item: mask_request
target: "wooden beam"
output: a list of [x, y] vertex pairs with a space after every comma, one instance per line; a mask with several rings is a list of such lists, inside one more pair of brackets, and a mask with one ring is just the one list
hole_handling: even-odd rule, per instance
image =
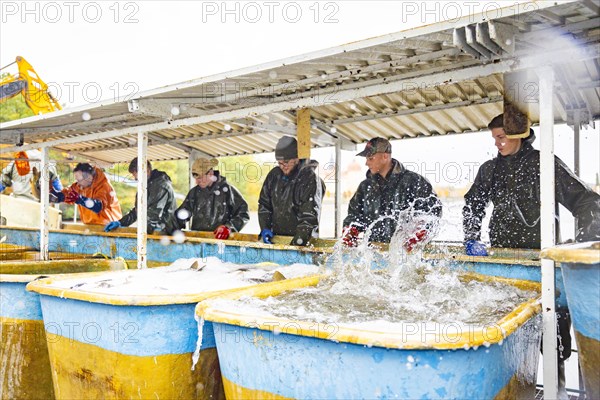
[[297, 129], [298, 151], [298, 158], [302, 159], [306, 159], [310, 158], [311, 142], [311, 135], [310, 112], [310, 108], [305, 108], [297, 111]]

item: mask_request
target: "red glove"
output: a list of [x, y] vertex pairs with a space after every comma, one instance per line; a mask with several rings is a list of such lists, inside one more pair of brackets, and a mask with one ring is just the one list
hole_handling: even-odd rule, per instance
[[349, 226], [351, 227], [345, 227], [343, 230], [343, 236], [342, 241], [345, 246], [350, 247], [356, 247], [358, 243], [358, 239], [359, 233], [358, 229], [354, 226]]
[[80, 196], [80, 195], [75, 187], [75, 185], [71, 185], [67, 191], [65, 198], [65, 202], [68, 204], [72, 204], [76, 203]]
[[424, 229], [423, 229], [416, 232], [409, 238], [408, 238], [404, 244], [404, 247], [407, 252], [411, 252], [416, 244], [424, 240], [428, 237], [428, 231]]
[[214, 232], [214, 237], [217, 239], [228, 239], [231, 233], [231, 232], [230, 228], [224, 225], [222, 225], [216, 228]]

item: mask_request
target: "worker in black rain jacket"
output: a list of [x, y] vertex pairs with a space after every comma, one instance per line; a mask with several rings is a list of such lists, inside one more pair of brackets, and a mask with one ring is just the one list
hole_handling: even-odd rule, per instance
[[[147, 165], [147, 174], [148, 178], [147, 187], [147, 232], [150, 234], [157, 232], [165, 234], [171, 234], [177, 227], [174, 215], [176, 207], [175, 195], [170, 177], [164, 171], [153, 170], [150, 162], [148, 160]], [[137, 197], [139, 192], [136, 196], [134, 207], [124, 216], [120, 220], [111, 222], [106, 225], [104, 230], [108, 232], [121, 227], [127, 227], [137, 221]], [[136, 157], [131, 162], [128, 169], [135, 179], [138, 180], [138, 158]]]
[[389, 243], [396, 230], [400, 213], [405, 210], [413, 215], [426, 215], [428, 221], [416, 231], [408, 233], [404, 246], [407, 251], [411, 251], [414, 245], [430, 237], [433, 224], [437, 223], [442, 214], [442, 205], [431, 185], [427, 179], [417, 173], [408, 170], [397, 160], [391, 157], [392, 148], [391, 144], [387, 139], [378, 137], [368, 141], [364, 150], [356, 155], [366, 157], [366, 164], [369, 169], [366, 175], [366, 179], [361, 182], [348, 207], [348, 214], [343, 223], [344, 227], [343, 243], [349, 246], [355, 246], [358, 241], [359, 234], [363, 232], [379, 218], [387, 216], [373, 225], [369, 239], [372, 242], [378, 242]]
[[265, 243], [270, 243], [274, 235], [282, 235], [293, 236], [290, 245], [305, 246], [309, 244], [311, 238], [317, 238], [322, 200], [326, 190], [325, 184], [317, 173], [318, 162], [312, 160], [298, 159], [297, 139], [285, 136], [278, 141], [275, 151], [275, 156], [279, 166], [271, 170], [267, 176], [260, 193], [258, 214], [261, 231], [259, 237]]
[[[532, 147], [535, 136], [533, 130], [529, 129], [529, 135], [525, 138], [508, 138], [504, 130], [504, 117], [501, 113], [488, 124], [498, 150], [498, 155], [481, 166], [471, 188], [465, 195], [465, 205], [463, 209], [463, 221], [466, 254], [474, 256], [488, 256], [486, 247], [480, 240], [482, 222], [487, 205], [492, 201], [493, 207], [489, 228], [490, 244], [495, 247], [539, 249], [541, 244], [540, 209], [540, 153]], [[555, 156], [555, 194], [557, 202], [566, 207], [578, 220], [577, 241], [594, 241], [600, 239], [600, 196], [584, 184], [559, 158]], [[558, 362], [559, 398], [566, 399], [564, 362], [571, 354], [570, 316], [568, 308], [557, 307], [557, 328], [559, 337]], [[558, 207], [555, 214], [558, 220]]]
[[[491, 120], [488, 127], [492, 132], [498, 152], [497, 157], [484, 163], [480, 168], [471, 189], [465, 194], [465, 205], [463, 211], [463, 224], [467, 254], [485, 256], [487, 252], [484, 245], [480, 242], [482, 221], [488, 204], [492, 201], [493, 209], [489, 227], [490, 242], [493, 247], [540, 249], [541, 239], [540, 216], [540, 153], [531, 146], [536, 137], [531, 129], [528, 138], [507, 138], [503, 128], [503, 113]], [[567, 168], [560, 158], [555, 157], [555, 190], [556, 200], [570, 211], [578, 220], [577, 241], [589, 241], [600, 240], [600, 195], [594, 192]], [[555, 216], [558, 220], [558, 203]]]
[[197, 158], [192, 165], [192, 175], [197, 185], [190, 190], [184, 201], [175, 214], [181, 228], [185, 223], [191, 219], [191, 230], [198, 231], [212, 231], [216, 239], [228, 239], [232, 232], [239, 232], [246, 225], [249, 220], [248, 205], [238, 190], [227, 182], [225, 177], [220, 176], [219, 171], [214, 169], [218, 164], [218, 159]]

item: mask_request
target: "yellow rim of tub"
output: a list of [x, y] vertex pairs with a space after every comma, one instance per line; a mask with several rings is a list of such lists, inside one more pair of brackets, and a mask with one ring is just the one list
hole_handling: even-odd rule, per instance
[[[240, 290], [226, 295], [199, 303], [196, 308], [196, 314], [209, 321], [255, 328], [263, 330], [317, 338], [333, 341], [388, 348], [409, 349], [458, 349], [499, 343], [532, 317], [541, 311], [540, 296], [520, 304], [511, 312], [492, 326], [472, 329], [467, 332], [453, 334], [435, 335], [434, 339], [427, 340], [432, 334], [427, 335], [425, 340], [404, 339], [398, 331], [378, 331], [319, 323], [287, 319], [273, 316], [246, 315], [234, 312], [225, 312], [212, 307], [212, 301], [221, 300], [234, 300], [248, 296], [263, 298], [275, 296], [287, 291], [317, 285], [323, 276], [312, 276], [271, 283]], [[536, 282], [494, 277], [473, 273], [463, 273], [462, 277], [481, 281], [502, 282], [526, 290], [541, 291], [541, 284]], [[281, 329], [290, 325], [291, 329]]]
[[[245, 234], [234, 232], [228, 240], [214, 239], [214, 234], [210, 232], [185, 231], [186, 241], [192, 243], [206, 243], [215, 244], [224, 243], [230, 246], [282, 250], [295, 250], [300, 252], [332, 254], [336, 239], [312, 239], [312, 246], [294, 246], [288, 245], [293, 237], [277, 235], [273, 238], [274, 244], [265, 244], [258, 240], [258, 234]], [[435, 258], [427, 256], [437, 254], [439, 249], [442, 248], [450, 252], [451, 256], [458, 261], [492, 262], [497, 263], [514, 263], [514, 259], [519, 260], [519, 264], [539, 266], [539, 250], [529, 249], [489, 248], [490, 256], [484, 257], [468, 256], [464, 254], [464, 246], [458, 245], [454, 242], [437, 242], [426, 246], [424, 255], [429, 258]], [[108, 233], [104, 231], [102, 225], [85, 225], [64, 223], [62, 229], [51, 229], [50, 232], [57, 232], [108, 237], [137, 238], [136, 228], [122, 228]], [[383, 251], [388, 251], [388, 244], [382, 243], [372, 243], [373, 248]], [[14, 230], [33, 231], [37, 228], [30, 228], [6, 226], [1, 226], [0, 231], [4, 228]], [[159, 240], [161, 235], [148, 235], [148, 239]]]
[[[80, 272], [69, 270], [69, 267], [76, 267], [84, 263], [91, 267], [96, 267], [105, 265], [114, 264], [115, 270], [118, 270], [119, 263], [126, 269], [127, 264], [122, 260], [112, 259], [88, 259], [74, 259], [62, 260], [40, 261], [28, 261], [2, 262], [0, 265], [0, 282], [17, 283], [22, 283], [31, 282], [45, 277], [50, 274], [54, 275], [77, 274], [89, 274], [87, 273], [97, 274], [111, 270], [99, 272]], [[45, 271], [29, 274], [22, 273], [32, 269]]]
[[[83, 279], [91, 278], [99, 276], [105, 276], [107, 272], [117, 275], [119, 274], [136, 272], [137, 270], [131, 270], [110, 271], [82, 273], [78, 273], [76, 277], [71, 274], [67, 275], [63, 275], [36, 280], [28, 284], [26, 289], [40, 294], [58, 297], [98, 303], [116, 305], [149, 306], [153, 305], [184, 304], [197, 303], [210, 297], [228, 294], [233, 291], [249, 289], [258, 286], [267, 286], [281, 282], [281, 281], [250, 285], [239, 288], [231, 288], [227, 289], [195, 293], [172, 295], [161, 294], [153, 295], [129, 295], [98, 293], [91, 291], [84, 292], [79, 290], [52, 287], [51, 285], [64, 280], [69, 280], [74, 278]], [[252, 264], [259, 267], [262, 264], [273, 264], [271, 263]]]
[[588, 242], [586, 243], [582, 243], [563, 245], [544, 249], [541, 253], [542, 258], [553, 260], [557, 262], [570, 263], [597, 264], [600, 263], [600, 242], [594, 242], [592, 243]]

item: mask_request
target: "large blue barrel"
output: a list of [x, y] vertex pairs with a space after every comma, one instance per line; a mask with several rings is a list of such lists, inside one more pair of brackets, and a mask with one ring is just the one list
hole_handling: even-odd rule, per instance
[[543, 258], [551, 259], [560, 264], [570, 310], [578, 348], [578, 354], [586, 392], [587, 399], [600, 399], [600, 242], [551, 247], [541, 252]]
[[[540, 312], [538, 298], [525, 302], [492, 326], [467, 332], [439, 329], [425, 332], [426, 336], [410, 336], [408, 332], [371, 329], [360, 329], [253, 314], [243, 309], [222, 308], [222, 299], [234, 299], [249, 295], [260, 297], [277, 296], [288, 290], [317, 285], [319, 278], [307, 278], [280, 282], [200, 302], [195, 311], [199, 318], [213, 326], [227, 399], [362, 399], [367, 398], [390, 399], [394, 398], [411, 399], [496, 399], [533, 398], [535, 371], [525, 378], [523, 373], [528, 365], [536, 370], [539, 351], [539, 330], [534, 328], [533, 318]], [[530, 282], [514, 281], [514, 285], [531, 288], [540, 286]]]

